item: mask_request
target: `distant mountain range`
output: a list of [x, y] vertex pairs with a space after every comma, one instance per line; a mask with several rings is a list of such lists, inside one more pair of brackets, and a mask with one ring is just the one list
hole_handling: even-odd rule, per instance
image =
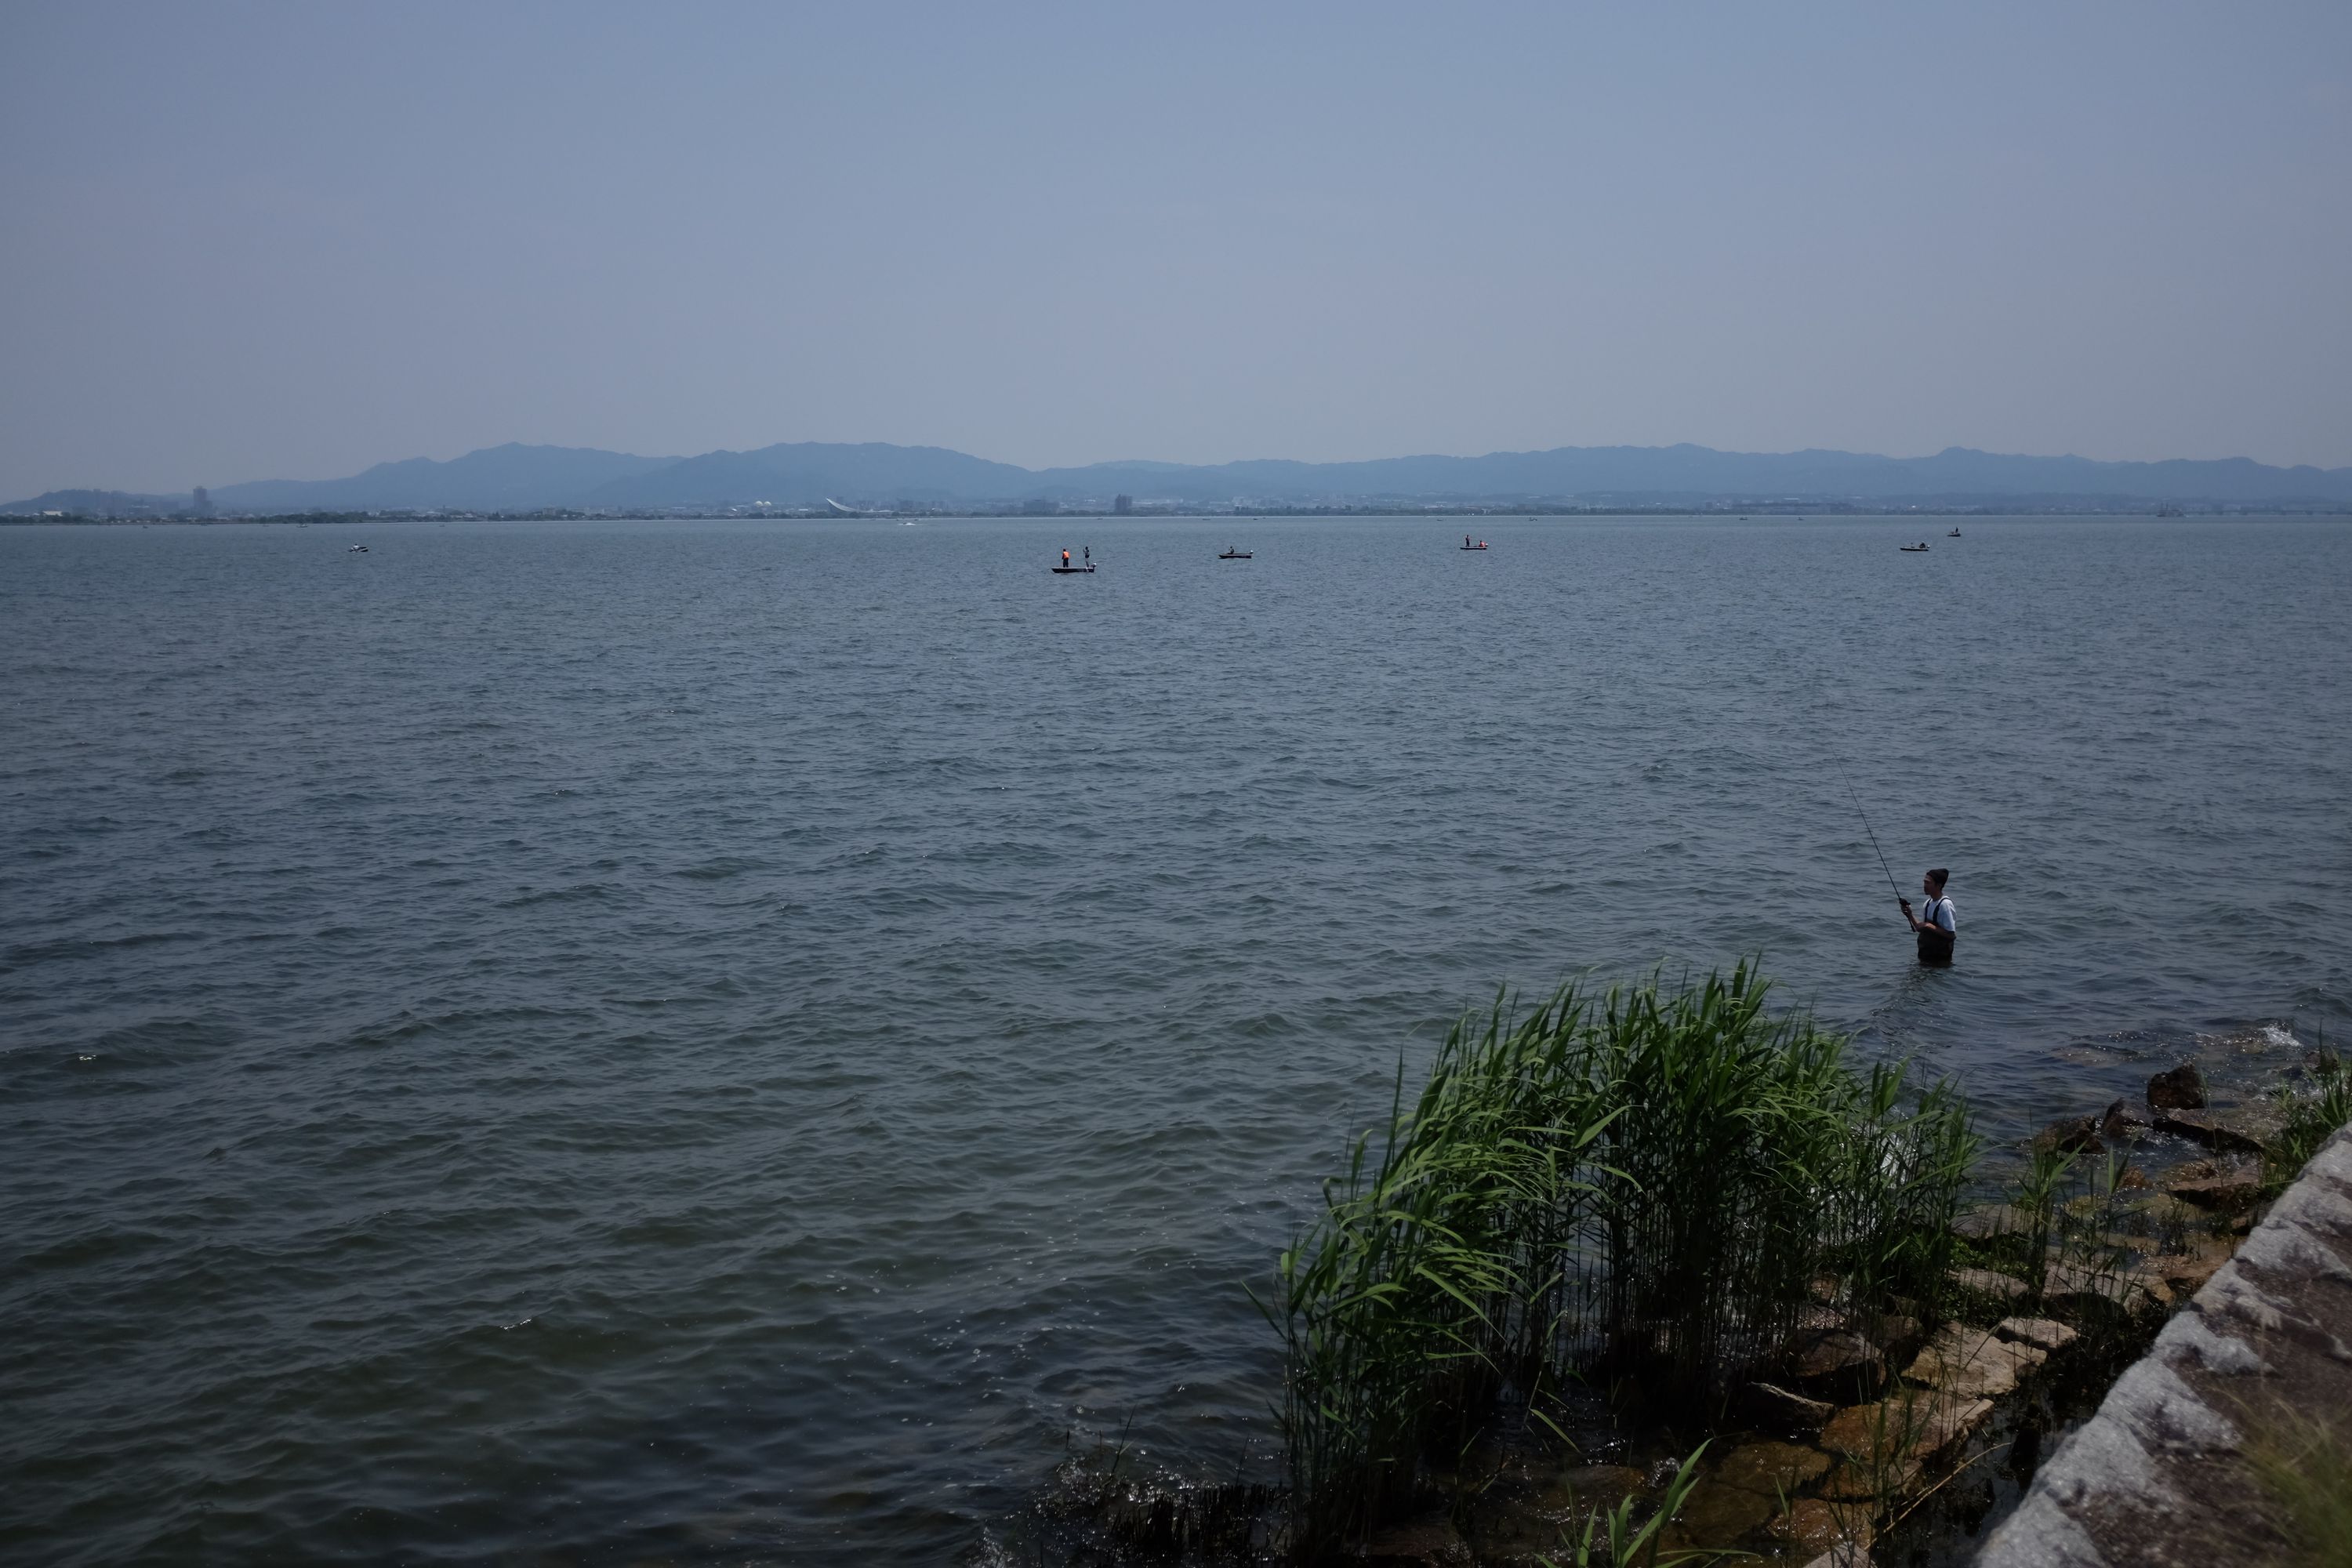
[[[2352, 502], [2352, 468], [2270, 467], [2244, 458], [2129, 462], [2002, 455], [1954, 447], [1931, 457], [1899, 458], [1820, 449], [1780, 454], [1727, 453], [1696, 446], [1577, 447], [1465, 458], [1426, 456], [1334, 463], [1258, 460], [1201, 466], [1129, 460], [1034, 471], [938, 447], [785, 442], [751, 451], [715, 451], [687, 458], [509, 443], [444, 462], [420, 458], [380, 464], [347, 479], [266, 480], [220, 486], [208, 495], [214, 512], [263, 514], [320, 510], [664, 510], [768, 504], [778, 509], [821, 508], [829, 500], [856, 508], [1016, 507], [1029, 501], [1095, 506], [1124, 493], [1144, 505], [1587, 501], [1599, 504], [1772, 503], [1969, 504], [2030, 498], [2042, 505], [2161, 502], [2247, 505]], [[105, 490], [62, 490], [0, 507], [0, 513], [155, 514], [190, 510], [192, 495], [142, 496]]]

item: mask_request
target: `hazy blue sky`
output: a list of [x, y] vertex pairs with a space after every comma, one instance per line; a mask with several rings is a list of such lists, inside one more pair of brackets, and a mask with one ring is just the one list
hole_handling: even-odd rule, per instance
[[1923, 452], [1951, 445], [2105, 458], [2218, 457], [2352, 465], [2352, 5], [1277, 6], [49, 5], [0, 0], [0, 499], [68, 484], [165, 489], [268, 477], [321, 477], [515, 439], [675, 453], [801, 438], [936, 443], [1030, 466], [1113, 458], [1349, 458], [1615, 443]]

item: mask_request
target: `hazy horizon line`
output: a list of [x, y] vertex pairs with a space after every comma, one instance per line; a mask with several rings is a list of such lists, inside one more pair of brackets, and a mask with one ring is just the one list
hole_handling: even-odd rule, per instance
[[[2108, 465], [2244, 462], [2288, 472], [2302, 468], [2330, 475], [2352, 469], [2352, 458], [2342, 464], [2271, 462], [2241, 451], [2213, 456], [2176, 455], [2161, 458], [2105, 458], [2073, 451], [2006, 451], [1952, 441], [1932, 450], [1906, 453], [1815, 444], [1778, 449], [1711, 446], [1703, 441], [1563, 443], [1537, 447], [1494, 447], [1476, 451], [1451, 451], [1428, 448], [1353, 457], [1301, 458], [1280, 455], [1192, 460], [1131, 456], [1045, 464], [1018, 462], [935, 441], [868, 439], [835, 440], [811, 438], [782, 438], [758, 445], [665, 452], [572, 441], [509, 439], [468, 447], [445, 457], [426, 452], [378, 459], [346, 472], [279, 473], [203, 483], [207, 490], [259, 483], [315, 483], [354, 479], [378, 468], [415, 462], [447, 464], [481, 453], [509, 448], [603, 453], [655, 461], [684, 462], [721, 454], [747, 454], [790, 447], [859, 447], [940, 451], [1038, 473], [1139, 465], [1187, 468], [1214, 468], [1255, 463], [1287, 463], [1314, 467], [1434, 458], [1465, 460], [1568, 451], [1669, 451], [1685, 448], [1738, 457], [1799, 457], [1814, 453], [1904, 462], [1958, 453], [2042, 460], [2071, 460]], [[199, 486], [192, 481], [176, 490], [157, 491], [100, 483], [52, 483], [29, 497], [76, 490], [133, 495], [191, 493]]]

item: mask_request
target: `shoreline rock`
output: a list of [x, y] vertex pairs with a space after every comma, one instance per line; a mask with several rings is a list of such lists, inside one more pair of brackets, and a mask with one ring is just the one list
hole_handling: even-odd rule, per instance
[[2081, 1337], [2078, 1331], [2054, 1320], [2044, 1318], [2023, 1319], [2011, 1317], [2004, 1320], [1994, 1327], [1993, 1332], [2004, 1339], [2032, 1346], [2047, 1353], [2054, 1353], [2066, 1348]]
[[2192, 1061], [2153, 1076], [2148, 1081], [2146, 1091], [2147, 1101], [2152, 1110], [2203, 1110], [2208, 1103], [2206, 1088], [2199, 1068]]
[[1996, 1405], [1990, 1398], [1960, 1399], [1938, 1393], [1915, 1392], [1906, 1396], [1843, 1409], [1822, 1434], [1822, 1446], [1843, 1456], [1848, 1462], [1838, 1470], [1822, 1495], [1835, 1500], [1876, 1501], [1909, 1491], [1928, 1468], [1975, 1432], [1992, 1414]]
[[1906, 1380], [1929, 1386], [1957, 1399], [2000, 1397], [2013, 1392], [2022, 1381], [2046, 1361], [2049, 1352], [2032, 1343], [2000, 1337], [1996, 1331], [1956, 1323], [1945, 1325], [1903, 1373]]
[[2109, 1141], [2116, 1142], [2134, 1142], [2144, 1137], [2151, 1131], [2152, 1125], [2148, 1119], [2133, 1110], [2126, 1100], [2117, 1098], [2100, 1117], [2099, 1125], [2102, 1135]]
[[2248, 1206], [2260, 1200], [2262, 1184], [2260, 1170], [2248, 1166], [2221, 1167], [2210, 1161], [2197, 1161], [2180, 1168], [2165, 1188], [2175, 1198], [2205, 1209], [2235, 1209]]
[[1948, 1272], [1947, 1280], [1959, 1290], [2000, 1302], [2016, 1301], [2029, 1294], [2029, 1286], [2023, 1281], [2003, 1273], [1980, 1268], [1956, 1268]]
[[1759, 1382], [1747, 1384], [1736, 1398], [1735, 1407], [1741, 1416], [1761, 1428], [1810, 1436], [1818, 1434], [1837, 1411], [1833, 1404], [1806, 1396], [1773, 1384]]
[[2096, 1153], [2104, 1152], [2105, 1145], [2100, 1137], [2100, 1119], [2084, 1116], [2051, 1122], [2034, 1139], [2037, 1147], [2063, 1153]]
[[1862, 1335], [1844, 1329], [1816, 1328], [1801, 1331], [1792, 1345], [1787, 1382], [1807, 1395], [1840, 1400], [1865, 1400], [1874, 1396], [1887, 1379], [1883, 1352]]
[[2158, 1131], [2190, 1139], [2214, 1150], [2260, 1154], [2265, 1152], [2265, 1140], [2259, 1131], [2239, 1119], [2203, 1110], [2183, 1110], [2159, 1111], [2154, 1122]]

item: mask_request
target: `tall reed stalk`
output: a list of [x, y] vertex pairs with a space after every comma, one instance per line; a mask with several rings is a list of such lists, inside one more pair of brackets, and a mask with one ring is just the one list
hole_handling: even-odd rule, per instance
[[1500, 1005], [1450, 1030], [1410, 1109], [1401, 1075], [1386, 1127], [1354, 1142], [1346, 1173], [1326, 1184], [1324, 1215], [1280, 1257], [1270, 1315], [1286, 1340], [1283, 1425], [1293, 1489], [1293, 1548], [1310, 1561], [1406, 1508], [1428, 1458], [1472, 1447], [1496, 1394], [1507, 1384], [1539, 1411], [1544, 1390], [1606, 1370], [1692, 1410], [1784, 1346], [1824, 1278], [1835, 1279], [1848, 1310], [1867, 1316], [1897, 1296], [1932, 1301], [1950, 1258], [1950, 1222], [1975, 1145], [1963, 1106], [1944, 1085], [1908, 1097], [1900, 1068], [1854, 1072], [1843, 1059], [1846, 1042], [1801, 1016], [1767, 1011], [1767, 983], [1747, 964], [1669, 991], [1653, 979], [1591, 998], [1570, 985], [1523, 1019]]

